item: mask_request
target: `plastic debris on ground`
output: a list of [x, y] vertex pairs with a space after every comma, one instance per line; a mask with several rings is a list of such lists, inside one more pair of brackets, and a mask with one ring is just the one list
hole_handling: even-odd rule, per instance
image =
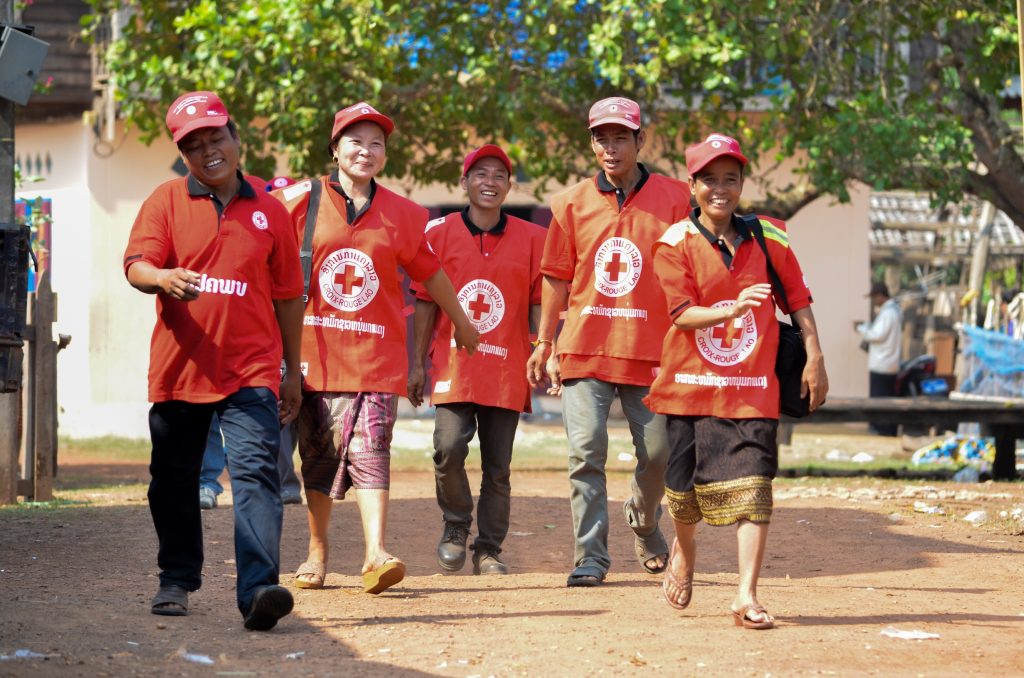
[[860, 452], [853, 456], [851, 460], [852, 462], [861, 464], [870, 462], [874, 461], [874, 457], [872, 455], [865, 452]]
[[[994, 439], [971, 436], [954, 435], [944, 440], [938, 440], [922, 447], [914, 452], [911, 461], [914, 466], [918, 466], [926, 464], [937, 464], [951, 466], [964, 466], [969, 467], [979, 473], [989, 471], [995, 457], [995, 448]], [[964, 478], [971, 478], [975, 474], [969, 472], [964, 474]], [[962, 480], [959, 482], [978, 482], [974, 480]]]
[[880, 635], [893, 638], [908, 640], [916, 640], [939, 639], [941, 635], [918, 630], [908, 631], [902, 630], [889, 626], [881, 631]]
[[618, 461], [623, 462], [629, 462], [633, 460], [633, 455], [624, 452], [618, 454], [617, 457]]
[[914, 501], [914, 511], [919, 513], [932, 514], [944, 514], [943, 510], [937, 506], [932, 506], [920, 501]]
[[0, 654], [0, 661], [5, 661], [19, 659], [48, 659], [51, 655], [37, 653], [28, 649], [18, 649], [12, 655]]
[[301, 659], [305, 655], [305, 651], [300, 651], [289, 653], [285, 655], [285, 659], [294, 660]]
[[988, 520], [987, 512], [983, 510], [976, 510], [969, 513], [964, 517], [964, 521], [968, 522], [976, 526], [982, 524]]
[[191, 653], [187, 652], [184, 648], [180, 648], [177, 654], [186, 661], [203, 665], [214, 665], [215, 663], [213, 659], [206, 655]]

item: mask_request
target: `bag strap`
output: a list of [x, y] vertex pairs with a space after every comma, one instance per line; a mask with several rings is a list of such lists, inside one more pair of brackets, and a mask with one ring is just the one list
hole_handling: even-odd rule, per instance
[[[785, 290], [781, 280], [773, 265], [766, 243], [762, 225], [756, 215], [744, 215], [739, 218], [745, 222], [757, 241], [765, 256], [768, 276], [776, 293], [781, 299], [786, 308], [790, 308]], [[795, 328], [797, 325], [795, 319], [790, 313], [791, 321]]]
[[303, 304], [307, 303], [312, 267], [312, 244], [322, 192], [322, 183], [314, 177], [311, 181], [310, 195], [305, 217], [303, 242], [300, 251], [300, 257], [303, 274]]

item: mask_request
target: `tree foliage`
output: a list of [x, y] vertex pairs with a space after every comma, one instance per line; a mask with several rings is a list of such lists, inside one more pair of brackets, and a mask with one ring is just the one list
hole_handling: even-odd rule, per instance
[[[161, 133], [164, 108], [178, 93], [195, 88], [218, 90], [244, 131], [250, 169], [266, 174], [273, 172], [273, 153], [285, 153], [296, 175], [322, 172], [333, 111], [364, 98], [397, 120], [398, 131], [389, 147], [389, 173], [416, 182], [454, 182], [462, 155], [481, 140], [503, 142], [529, 178], [565, 181], [593, 171], [585, 122], [590, 103], [604, 95], [623, 94], [641, 100], [663, 170], [680, 174], [684, 148], [712, 129], [736, 135], [756, 161], [771, 212], [787, 217], [820, 194], [847, 200], [850, 181], [858, 180], [878, 189], [926, 189], [942, 201], [960, 200], [965, 191], [989, 200], [1024, 225], [1024, 167], [1016, 134], [1001, 115], [1003, 93], [1017, 68], [1015, 9], [1012, 0], [833, 0], [721, 2], [710, 0], [513, 0], [501, 4], [416, 0], [146, 0], [130, 3], [94, 0], [93, 29], [107, 12], [128, 5], [135, 13], [107, 54], [125, 114], [151, 138]], [[772, 169], [785, 162], [796, 162], [797, 176]]]

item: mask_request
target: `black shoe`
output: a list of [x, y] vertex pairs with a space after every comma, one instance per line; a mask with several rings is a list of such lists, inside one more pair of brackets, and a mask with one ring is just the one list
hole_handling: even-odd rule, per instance
[[256, 591], [248, 613], [244, 619], [244, 627], [249, 630], [264, 631], [272, 629], [278, 621], [292, 611], [294, 602], [291, 593], [284, 587], [277, 585], [269, 585], [261, 588]]
[[437, 560], [440, 567], [447, 571], [454, 572], [459, 570], [464, 566], [466, 558], [466, 546], [469, 533], [468, 525], [454, 524], [446, 522], [443, 534], [437, 548]]
[[497, 552], [486, 550], [479, 550], [474, 553], [472, 560], [473, 564], [473, 573], [476, 575], [505, 575], [509, 573], [509, 568], [499, 557]]

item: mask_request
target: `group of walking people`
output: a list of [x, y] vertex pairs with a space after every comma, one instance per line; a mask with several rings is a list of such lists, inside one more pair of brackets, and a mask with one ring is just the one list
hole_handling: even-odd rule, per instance
[[[618, 395], [632, 435], [636, 464], [623, 518], [634, 534], [634, 553], [645, 572], [663, 575], [664, 598], [675, 608], [686, 608], [692, 596], [696, 524], [737, 525], [740, 583], [729, 612], [740, 627], [771, 628], [774, 620], [757, 599], [757, 582], [772, 509], [771, 481], [777, 468], [778, 385], [773, 371], [778, 340], [776, 304], [801, 326], [808, 356], [803, 387], [815, 408], [829, 388], [805, 281], [780, 220], [736, 216], [747, 161], [735, 139], [715, 133], [686, 151], [688, 183], [650, 172], [638, 159], [647, 140], [638, 103], [619, 96], [592, 105], [588, 121], [597, 174], [553, 196], [548, 229], [503, 212], [515, 170], [499, 145], [485, 144], [466, 155], [460, 180], [469, 204], [441, 219], [377, 183], [395, 124], [365, 101], [338, 110], [326, 148], [333, 165], [330, 174], [264, 191], [262, 180], [240, 172], [241, 141], [224, 104], [213, 92], [189, 92], [172, 103], [165, 120], [189, 174], [161, 185], [142, 205], [122, 262], [130, 285], [157, 297], [149, 376], [152, 452], [149, 502], [158, 540], [159, 588], [150, 608], [155, 615], [186, 615], [189, 593], [200, 588], [203, 553], [199, 479], [213, 419], [219, 421], [233, 494], [238, 606], [248, 630], [269, 630], [294, 607], [292, 594], [279, 583], [282, 510], [280, 459], [282, 427], [297, 437], [310, 535], [306, 559], [295, 572], [295, 587], [320, 589], [326, 579], [332, 503], [352, 492], [358, 505], [365, 543], [362, 577], [365, 592], [378, 595], [405, 578], [405, 563], [386, 549], [391, 444], [399, 398], [435, 406], [434, 470], [441, 519], [436, 562], [445, 572], [459, 571], [470, 555], [474, 574], [501, 575], [510, 572], [501, 548], [509, 528], [513, 443], [520, 413], [529, 411], [532, 390], [542, 384], [561, 399], [568, 446], [574, 561], [566, 583], [571, 587], [598, 587], [611, 568], [606, 467], [610, 407]], [[472, 544], [473, 497], [464, 464], [474, 435], [480, 438], [482, 475]], [[415, 298], [411, 365], [408, 358], [402, 271]], [[674, 528], [671, 548], [659, 526], [665, 494]], [[772, 265], [785, 289], [772, 290], [767, 271]]]

